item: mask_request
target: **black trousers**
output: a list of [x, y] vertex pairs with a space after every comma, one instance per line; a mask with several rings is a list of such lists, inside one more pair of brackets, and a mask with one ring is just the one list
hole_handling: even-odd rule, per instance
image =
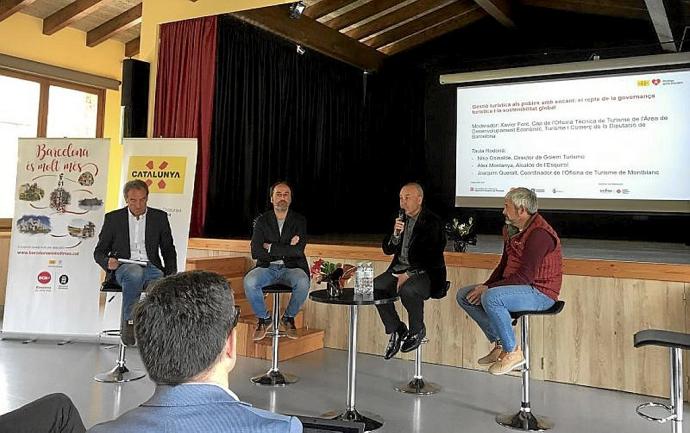
[[0, 416], [0, 432], [5, 433], [84, 433], [86, 430], [77, 409], [66, 394], [57, 393], [47, 395], [29, 403], [15, 410]]
[[[424, 325], [424, 301], [430, 297], [430, 279], [426, 273], [421, 273], [410, 277], [401, 287], [398, 293], [404, 307], [407, 311], [409, 316], [409, 331], [414, 334], [420, 331]], [[376, 305], [376, 306], [382, 321], [385, 326], [385, 331], [388, 335], [394, 332], [403, 324], [395, 308], [395, 303]], [[391, 272], [388, 271], [374, 278], [374, 290], [380, 290], [395, 293], [397, 289], [398, 278], [393, 276]]]

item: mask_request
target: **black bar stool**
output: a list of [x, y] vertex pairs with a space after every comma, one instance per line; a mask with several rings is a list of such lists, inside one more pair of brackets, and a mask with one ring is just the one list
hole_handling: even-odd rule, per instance
[[[439, 384], [425, 381], [422, 374], [422, 345], [428, 343], [428, 338], [423, 338], [422, 343], [415, 351], [415, 371], [412, 380], [398, 384], [394, 388], [397, 392], [419, 395], [429, 395], [437, 393], [442, 389]], [[446, 294], [450, 286], [450, 281], [446, 281]]]
[[553, 424], [547, 418], [535, 415], [531, 412], [529, 393], [529, 373], [530, 367], [529, 344], [529, 315], [554, 315], [560, 313], [564, 307], [564, 301], [556, 301], [552, 307], [547, 310], [539, 311], [527, 311], [511, 312], [514, 326], [519, 318], [521, 325], [521, 342], [525, 361], [521, 369], [522, 375], [522, 398], [520, 410], [516, 413], [512, 413], [497, 415], [495, 419], [497, 423], [505, 427], [517, 430], [530, 431], [543, 431], [553, 428]]
[[[119, 346], [119, 352], [115, 367], [108, 371], [95, 375], [94, 380], [98, 382], [109, 383], [121, 383], [138, 380], [146, 376], [145, 372], [141, 370], [129, 370], [126, 365], [126, 346], [120, 339]], [[106, 277], [101, 286], [101, 292], [110, 293], [122, 293], [122, 287], [116, 281], [114, 272], [110, 271], [106, 273]], [[120, 336], [123, 330], [116, 331], [106, 331], [107, 335]]]
[[280, 293], [292, 293], [292, 287], [282, 284], [274, 284], [262, 288], [263, 294], [273, 294], [272, 331], [268, 333], [272, 338], [272, 361], [271, 368], [264, 374], [250, 378], [254, 384], [265, 386], [280, 387], [295, 383], [300, 379], [297, 376], [279, 371], [278, 364], [278, 359], [279, 337], [284, 337], [286, 334], [279, 331], [280, 319]]
[[[683, 407], [682, 355], [681, 350], [690, 350], [690, 334], [661, 330], [650, 329], [637, 332], [634, 336], [634, 348], [650, 345], [668, 347], [670, 350], [670, 364], [671, 368], [670, 389], [670, 405], [666, 405], [661, 403], [650, 402], [639, 405], [636, 410], [639, 415], [648, 420], [663, 423], [672, 421], [672, 433], [682, 433]], [[647, 407], [660, 407], [669, 412], [668, 416], [662, 418], [649, 415], [644, 413], [643, 409]]]

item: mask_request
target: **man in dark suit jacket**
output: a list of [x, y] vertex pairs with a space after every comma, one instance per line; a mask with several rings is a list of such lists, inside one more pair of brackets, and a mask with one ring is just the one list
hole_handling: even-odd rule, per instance
[[[114, 272], [116, 281], [122, 286], [123, 296], [121, 335], [122, 341], [128, 345], [134, 345], [134, 338], [131, 315], [132, 305], [138, 301], [145, 284], [151, 281], [177, 272], [177, 257], [167, 213], [161, 210], [147, 207], [148, 187], [146, 183], [140, 180], [126, 182], [123, 191], [127, 206], [106, 214], [104, 222], [94, 254], [95, 261], [107, 272]], [[142, 264], [122, 263], [118, 259], [136, 260]], [[164, 257], [162, 263], [159, 253]]]
[[253, 338], [257, 341], [264, 338], [271, 323], [271, 317], [266, 308], [262, 288], [272, 284], [281, 283], [292, 287], [293, 291], [281, 322], [288, 338], [297, 338], [294, 318], [307, 298], [310, 285], [309, 270], [304, 253], [306, 242], [306, 221], [305, 217], [289, 209], [292, 198], [292, 190], [286, 182], [278, 182], [271, 187], [270, 193], [273, 209], [262, 214], [256, 219], [251, 241], [252, 258], [257, 260], [256, 267], [246, 274], [244, 280], [244, 290], [258, 319], [258, 323]]
[[375, 278], [374, 289], [398, 293], [402, 303], [409, 315], [409, 329], [400, 319], [393, 304], [377, 305], [378, 312], [390, 337], [384, 358], [389, 359], [399, 351], [408, 352], [417, 349], [426, 334], [423, 318], [423, 302], [431, 296], [437, 298], [445, 296], [446, 287], [446, 271], [443, 253], [446, 242], [443, 226], [439, 217], [427, 209], [422, 207], [423, 189], [418, 183], [408, 183], [400, 190], [400, 208], [405, 214], [395, 220], [393, 233], [386, 236], [382, 245], [384, 253], [394, 257], [387, 271]]

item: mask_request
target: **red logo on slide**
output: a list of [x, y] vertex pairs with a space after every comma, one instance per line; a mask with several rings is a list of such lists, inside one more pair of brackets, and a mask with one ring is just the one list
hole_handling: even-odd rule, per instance
[[39, 273], [37, 278], [39, 283], [42, 284], [47, 284], [51, 281], [51, 277], [52, 278], [50, 273], [46, 271], [42, 271], [44, 272]]
[[660, 84], [661, 80], [657, 78], [651, 80], [652, 84], [656, 85]]

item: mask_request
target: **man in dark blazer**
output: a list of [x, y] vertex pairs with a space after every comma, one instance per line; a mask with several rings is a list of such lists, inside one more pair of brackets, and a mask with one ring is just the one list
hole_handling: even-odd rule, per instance
[[423, 189], [418, 183], [408, 183], [402, 187], [399, 198], [401, 213], [394, 223], [393, 233], [386, 236], [382, 245], [384, 253], [394, 257], [387, 271], [374, 279], [374, 290], [381, 290], [399, 294], [402, 303], [409, 315], [409, 329], [400, 319], [393, 304], [376, 305], [390, 339], [384, 355], [384, 359], [390, 359], [400, 350], [407, 352], [414, 350], [420, 345], [426, 334], [423, 313], [423, 302], [430, 297], [440, 298], [446, 295], [446, 271], [443, 253], [446, 241], [442, 223], [438, 216], [422, 206], [423, 198]]
[[259, 216], [255, 223], [251, 241], [252, 258], [257, 260], [256, 267], [246, 274], [244, 280], [244, 291], [258, 320], [257, 326], [253, 338], [256, 342], [264, 338], [271, 323], [271, 317], [266, 308], [262, 288], [268, 285], [280, 283], [290, 286], [293, 291], [281, 322], [288, 338], [297, 338], [294, 318], [307, 298], [310, 286], [309, 269], [304, 253], [306, 242], [306, 221], [305, 217], [289, 209], [292, 199], [292, 190], [286, 182], [278, 182], [271, 187], [270, 195], [273, 208]]
[[[144, 286], [151, 281], [177, 272], [177, 257], [167, 213], [161, 210], [147, 207], [148, 187], [146, 183], [140, 180], [126, 182], [123, 191], [127, 207], [106, 213], [104, 222], [94, 254], [95, 261], [107, 272], [113, 272], [117, 283], [122, 286], [123, 298], [121, 337], [124, 344], [131, 345], [135, 344], [131, 314], [132, 306], [138, 301]], [[139, 263], [124, 263], [117, 259], [133, 260]], [[162, 263], [160, 255], [164, 258]]]

